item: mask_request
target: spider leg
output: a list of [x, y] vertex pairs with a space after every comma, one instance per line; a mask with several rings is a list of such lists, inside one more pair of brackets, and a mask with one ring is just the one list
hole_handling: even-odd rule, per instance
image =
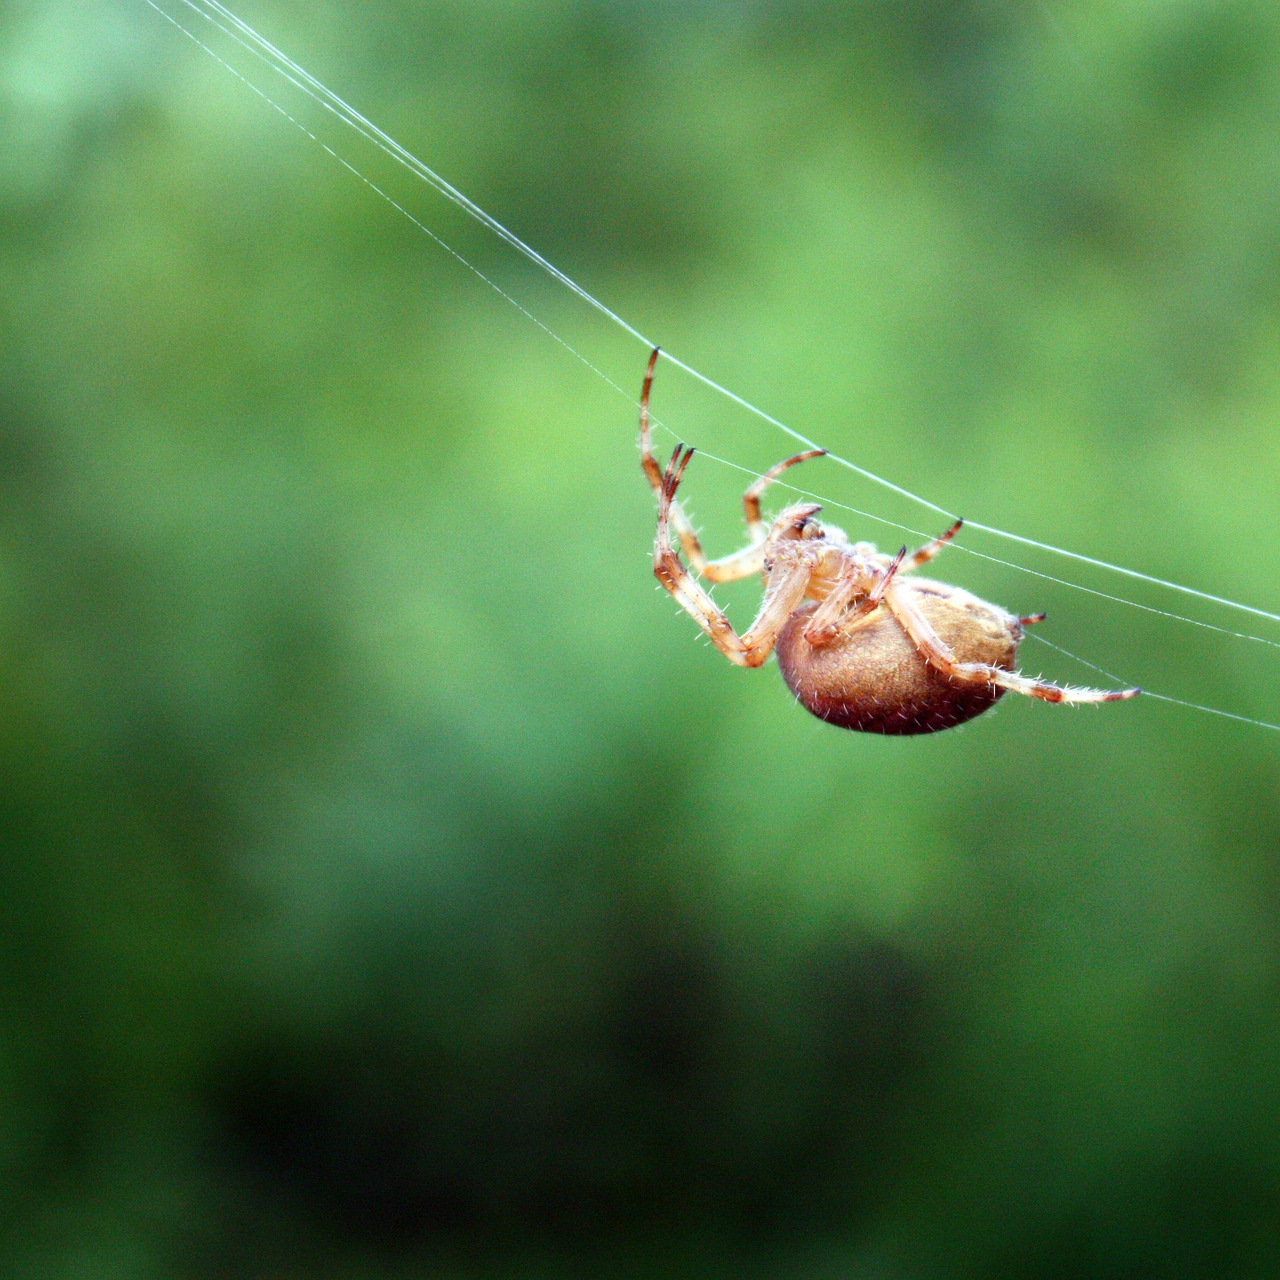
[[755, 620], [744, 634], [739, 636], [706, 591], [685, 568], [671, 540], [671, 516], [677, 487], [693, 451], [679, 444], [663, 476], [654, 551], [654, 573], [663, 586], [704, 631], [723, 655], [736, 665], [753, 668], [762, 665], [772, 652], [778, 633], [803, 598], [812, 570], [811, 563], [803, 559], [775, 569], [769, 576], [765, 594]]
[[819, 646], [830, 643], [843, 628], [872, 611], [876, 605], [869, 605], [869, 594], [864, 594], [858, 599], [858, 591], [865, 589], [865, 571], [856, 562], [846, 561], [831, 592], [812, 613], [803, 634], [808, 643]]
[[937, 671], [955, 681], [995, 686], [1052, 703], [1097, 703], [1124, 700], [1135, 696], [1141, 691], [1136, 688], [1112, 691], [1056, 685], [985, 664], [959, 662], [951, 648], [939, 636], [908, 592], [891, 583], [883, 600], [906, 631], [924, 660]]
[[[697, 534], [679, 503], [674, 501], [670, 505], [670, 522], [693, 571], [713, 581], [731, 581], [750, 576], [761, 571], [762, 563], [756, 544], [718, 560], [708, 561]], [[661, 497], [665, 474], [652, 452], [649, 404], [654, 372], [660, 349], [656, 347], [651, 354], [646, 370], [640, 403], [640, 447], [642, 468], [656, 496]], [[762, 535], [755, 543], [765, 541]]]
[[826, 645], [855, 621], [874, 612], [880, 605], [886, 590], [903, 563], [907, 550], [904, 545], [887, 567], [876, 570], [878, 577], [870, 592], [864, 591], [868, 573], [865, 564], [853, 559], [845, 560], [835, 587], [812, 614], [803, 634], [808, 643], [818, 646]]
[[[655, 496], [661, 496], [663, 481], [663, 470], [652, 452], [649, 404], [654, 372], [660, 349], [655, 347], [649, 359], [643, 384], [640, 405], [640, 447], [642, 467]], [[672, 508], [670, 519], [687, 557], [697, 572], [702, 572], [706, 562], [699, 540], [691, 524], [677, 502]]]
[[908, 558], [902, 568], [902, 572], [909, 572], [933, 559], [944, 546], [954, 538], [964, 523], [963, 519], [957, 519], [949, 529], [931, 542], [918, 550]]
[[650, 396], [656, 363], [661, 349], [654, 347], [648, 362], [642, 388], [640, 403], [640, 445], [642, 468], [656, 496], [661, 496], [663, 485], [663, 470], [652, 454], [649, 407]]
[[1100, 703], [1131, 699], [1142, 691], [1136, 687], [1120, 690], [1100, 690], [1089, 688], [1056, 685], [1027, 677], [1017, 672], [1008, 672], [1001, 669], [981, 664], [957, 664], [951, 671], [951, 677], [996, 685], [1008, 690], [1053, 703]]
[[827, 450], [816, 448], [795, 455], [775, 465], [750, 485], [743, 495], [744, 516], [749, 534], [755, 543], [764, 543], [768, 532], [761, 515], [760, 500], [765, 489], [789, 468], [803, 461], [825, 455]]

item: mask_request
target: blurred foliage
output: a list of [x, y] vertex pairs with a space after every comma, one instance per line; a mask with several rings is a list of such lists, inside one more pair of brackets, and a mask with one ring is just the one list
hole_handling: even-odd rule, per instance
[[[1012, 698], [970, 726], [923, 740], [883, 741], [828, 729], [795, 709], [774, 674], [732, 670], [655, 589], [646, 562], [653, 521], [629, 404], [139, 0], [9, 0], [0, 29], [0, 993], [0, 1254], [17, 1277], [783, 1276], [898, 1277], [1274, 1276], [1280, 1269], [1280, 800], [1276, 734], [1152, 700], [1076, 713]], [[1275, 610], [1280, 537], [1280, 10], [1266, 1], [663, 4], [546, 0], [494, 4], [253, 2], [242, 15], [647, 334], [842, 455], [984, 522]], [[1014, 566], [947, 551], [945, 574], [1015, 609], [1049, 609], [1046, 638], [1168, 696], [1280, 721], [1274, 650], [1023, 574], [1028, 569], [1276, 641], [1267, 622], [970, 532], [963, 543]], [[646, 352], [424, 187], [413, 183], [223, 40], [215, 48], [632, 396]], [[785, 437], [664, 365], [654, 394], [658, 416], [702, 449], [685, 482], [714, 552], [734, 546], [742, 476], [792, 451]], [[803, 477], [851, 530], [890, 546], [941, 521], [831, 463]], [[1025, 664], [1070, 681], [1102, 678], [1029, 641]], [[735, 618], [750, 616], [755, 586], [724, 592]]]

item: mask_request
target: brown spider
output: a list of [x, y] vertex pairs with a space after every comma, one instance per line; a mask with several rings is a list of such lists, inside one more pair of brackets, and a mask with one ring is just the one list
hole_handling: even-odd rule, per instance
[[[928, 733], [959, 724], [987, 710], [1008, 690], [1055, 703], [1097, 703], [1128, 699], [1140, 692], [1137, 688], [1115, 691], [1063, 687], [1029, 678], [1013, 669], [1024, 626], [1043, 620], [1043, 613], [1019, 618], [959, 588], [906, 574], [931, 560], [959, 531], [962, 521], [910, 556], [905, 546], [894, 556], [881, 555], [870, 542], [850, 543], [843, 530], [817, 522], [818, 504], [788, 506], [768, 527], [761, 518], [760, 497], [767, 486], [791, 466], [826, 452], [814, 448], [776, 464], [745, 491], [743, 502], [750, 545], [722, 559], [707, 561], [697, 536], [674, 496], [694, 450], [678, 444], [665, 471], [652, 455], [648, 402], [659, 349], [649, 358], [640, 405], [640, 449], [644, 472], [659, 501], [653, 566], [656, 577], [731, 663], [746, 667], [760, 667], [775, 649], [783, 678], [799, 702], [822, 721], [850, 729], [896, 735]], [[672, 526], [694, 572], [715, 583], [763, 573], [765, 592], [755, 620], [741, 637], [681, 560], [671, 538]]]

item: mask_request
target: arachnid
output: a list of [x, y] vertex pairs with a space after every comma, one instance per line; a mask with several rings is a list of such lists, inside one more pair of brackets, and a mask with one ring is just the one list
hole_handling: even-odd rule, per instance
[[[791, 466], [825, 452], [811, 449], [777, 464], [746, 489], [743, 502], [750, 544], [734, 554], [709, 562], [675, 495], [694, 449], [678, 445], [665, 471], [650, 452], [649, 399], [658, 350], [649, 359], [641, 398], [640, 445], [643, 469], [659, 501], [653, 565], [656, 577], [731, 663], [746, 667], [760, 667], [775, 649], [783, 678], [799, 702], [820, 719], [849, 729], [896, 735], [928, 733], [962, 723], [992, 706], [1007, 689], [1052, 703], [1098, 703], [1132, 698], [1139, 689], [1111, 691], [1056, 686], [1017, 673], [1013, 662], [1026, 625], [1042, 620], [1043, 615], [1017, 617], [952, 585], [908, 575], [932, 559], [958, 532], [962, 521], [913, 554], [883, 555], [867, 542], [850, 543], [843, 531], [817, 521], [818, 504], [791, 505], [768, 526], [761, 518], [760, 497], [767, 486]], [[752, 625], [740, 636], [700, 583], [688, 571], [671, 539], [673, 528], [691, 568], [707, 581], [724, 582], [763, 573], [765, 595]]]

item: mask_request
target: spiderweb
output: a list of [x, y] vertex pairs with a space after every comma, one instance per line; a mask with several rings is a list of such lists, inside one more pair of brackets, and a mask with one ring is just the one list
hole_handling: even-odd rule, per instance
[[[213, 46], [211, 36], [216, 31], [411, 174], [468, 215], [644, 349], [657, 345], [649, 336], [597, 298], [217, 0], [143, 0], [147, 4], [430, 239], [628, 402], [637, 405], [635, 390], [627, 390], [431, 228], [402, 201], [366, 173]], [[1166, 594], [1206, 603], [1218, 610], [1279, 624], [1279, 612], [967, 518], [964, 528], [1120, 578], [1136, 581]], [[1100, 589], [957, 543], [953, 550], [1131, 609], [1232, 640], [1280, 650], [1280, 639], [1240, 627], [1230, 627]], [[809, 450], [822, 445], [664, 348], [663, 360]], [[828, 451], [828, 459], [865, 481], [949, 523], [957, 519], [956, 513], [847, 457]], [[900, 523], [795, 483], [779, 482], [779, 486], [850, 514], [893, 528], [924, 544], [937, 529]], [[1280, 724], [1177, 697], [1144, 686], [1144, 697], [1277, 732]], [[1052, 642], [1035, 631], [1030, 637], [1120, 686], [1133, 682]], [[700, 456], [754, 477], [755, 470], [700, 449]]]

